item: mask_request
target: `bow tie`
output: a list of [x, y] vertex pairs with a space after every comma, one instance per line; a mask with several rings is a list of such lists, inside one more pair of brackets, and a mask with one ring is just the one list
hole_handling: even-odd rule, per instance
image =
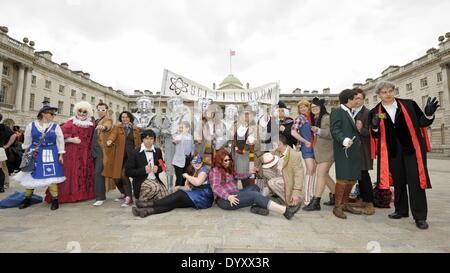
[[152, 150], [145, 150], [145, 152], [155, 152]]

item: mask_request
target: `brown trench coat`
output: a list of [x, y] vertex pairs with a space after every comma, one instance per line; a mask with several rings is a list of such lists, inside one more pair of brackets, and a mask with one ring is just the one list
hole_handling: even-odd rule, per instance
[[[124, 129], [122, 123], [114, 126], [106, 140], [106, 141], [111, 139], [112, 143], [109, 147], [105, 145], [104, 162], [104, 166], [102, 174], [104, 176], [107, 178], [119, 179], [122, 173], [125, 145], [125, 134]], [[140, 147], [141, 143], [140, 133], [138, 128], [133, 127], [134, 149]]]

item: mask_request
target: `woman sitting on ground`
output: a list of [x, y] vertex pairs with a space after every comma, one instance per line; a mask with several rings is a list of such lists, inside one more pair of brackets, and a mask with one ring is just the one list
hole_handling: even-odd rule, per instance
[[234, 168], [231, 155], [225, 149], [217, 150], [214, 160], [214, 166], [210, 172], [209, 177], [214, 195], [217, 199], [217, 203], [219, 207], [225, 210], [234, 210], [245, 207], [251, 206], [251, 212], [263, 215], [267, 215], [270, 211], [274, 211], [284, 215], [287, 219], [291, 219], [300, 206], [285, 207], [272, 201], [260, 193], [260, 189], [255, 185], [250, 185], [240, 190], [237, 189], [236, 182], [239, 179], [248, 179], [251, 175], [248, 173], [241, 174], [233, 172]]
[[186, 179], [185, 186], [179, 186], [175, 187], [175, 192], [161, 199], [147, 202], [136, 201], [136, 207], [131, 208], [134, 216], [146, 217], [152, 214], [164, 213], [176, 208], [186, 208], [190, 207], [198, 209], [205, 209], [211, 207], [213, 202], [214, 197], [210, 185], [208, 178], [209, 168], [203, 164], [203, 160], [202, 156], [197, 154], [193, 158], [190, 165], [187, 170], [187, 172], [182, 175]]

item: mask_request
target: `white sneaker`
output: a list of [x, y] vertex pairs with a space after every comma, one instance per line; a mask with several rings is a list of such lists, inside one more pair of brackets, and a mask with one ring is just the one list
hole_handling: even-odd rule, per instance
[[124, 203], [120, 206], [125, 208], [131, 206], [132, 204], [131, 198], [127, 196], [124, 200]]
[[124, 202], [125, 197], [126, 196], [122, 195], [118, 198], [114, 199], [115, 202]]
[[96, 201], [93, 205], [94, 206], [99, 206], [104, 205], [102, 204], [106, 201], [102, 200], [100, 200]]

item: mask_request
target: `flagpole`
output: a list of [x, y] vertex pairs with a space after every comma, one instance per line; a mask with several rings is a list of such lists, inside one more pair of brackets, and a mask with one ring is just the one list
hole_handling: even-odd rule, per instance
[[232, 59], [231, 61], [232, 58], [231, 49], [229, 54], [230, 56], [230, 74], [232, 74]]

